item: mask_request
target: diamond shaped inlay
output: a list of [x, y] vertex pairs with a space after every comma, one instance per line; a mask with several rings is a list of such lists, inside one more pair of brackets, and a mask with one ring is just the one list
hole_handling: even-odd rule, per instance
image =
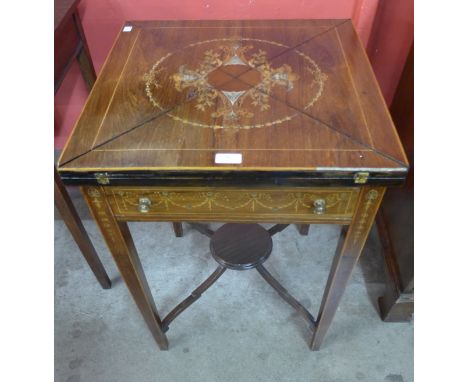
[[208, 84], [212, 86], [213, 88], [224, 91], [233, 92], [246, 91], [259, 84], [262, 80], [262, 76], [259, 70], [252, 69], [248, 66], [242, 65], [224, 65], [216, 69], [208, 74]]

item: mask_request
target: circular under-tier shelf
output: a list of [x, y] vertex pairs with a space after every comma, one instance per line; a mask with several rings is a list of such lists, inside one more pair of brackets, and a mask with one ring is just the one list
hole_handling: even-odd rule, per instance
[[211, 238], [210, 247], [211, 253], [214, 259], [222, 266], [230, 269], [239, 270], [244, 270], [254, 268], [263, 263], [269, 256], [272, 250], [272, 240], [268, 231], [258, 224], [239, 224], [229, 223], [224, 225], [215, 232]]

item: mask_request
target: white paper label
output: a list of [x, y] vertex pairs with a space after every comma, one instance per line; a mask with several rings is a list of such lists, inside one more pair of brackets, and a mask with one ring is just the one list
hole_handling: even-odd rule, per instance
[[242, 162], [242, 154], [240, 153], [216, 153], [215, 156], [215, 163], [220, 164], [241, 164]]
[[134, 27], [130, 26], [124, 26], [123, 31], [124, 32], [128, 32], [132, 31], [132, 28]]

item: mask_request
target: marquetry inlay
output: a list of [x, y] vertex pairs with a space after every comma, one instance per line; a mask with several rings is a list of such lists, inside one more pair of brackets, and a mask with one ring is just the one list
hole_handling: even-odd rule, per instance
[[[209, 124], [193, 115], [190, 120], [180, 116], [175, 112], [167, 112], [168, 116], [178, 121], [195, 126], [217, 128], [254, 128], [270, 126], [290, 120], [299, 114], [296, 110], [286, 108], [282, 115], [267, 112], [271, 109], [271, 95], [289, 92], [295, 88], [297, 81], [304, 81], [309, 89], [309, 97], [304, 99], [303, 110], [310, 109], [323, 93], [326, 76], [312, 58], [297, 49], [291, 51], [299, 57], [300, 67], [294, 68], [290, 65], [281, 62], [281, 57], [271, 59], [267, 53], [269, 45], [290, 49], [286, 45], [271, 41], [248, 38], [238, 39], [218, 39], [194, 43], [178, 51], [168, 54], [157, 61], [145, 76], [146, 94], [153, 105], [162, 110], [161, 101], [166, 90], [162, 86], [160, 78], [163, 74], [169, 76], [172, 85], [177, 91], [186, 93], [188, 98], [192, 98], [197, 111], [207, 112], [214, 122]], [[201, 57], [194, 57], [194, 62], [180, 65], [175, 73], [170, 71], [165, 65], [166, 61], [174, 56], [182, 54], [193, 57], [189, 50], [200, 46], [207, 46]], [[257, 113], [261, 114], [258, 120], [254, 118]], [[301, 70], [303, 78], [298, 75]]]
[[352, 239], [353, 245], [355, 245], [362, 240], [363, 235], [367, 233], [369, 226], [373, 220], [375, 214], [373, 210], [378, 206], [377, 201], [379, 197], [379, 192], [375, 189], [370, 189], [365, 195], [364, 199], [364, 203], [361, 211], [358, 216], [358, 220], [355, 227], [352, 235]]
[[114, 224], [112, 224], [113, 218], [110, 213], [105, 197], [98, 188], [94, 187], [88, 187], [84, 189], [84, 194], [88, 201], [96, 220], [109, 241], [113, 243], [116, 241], [116, 234], [114, 231]]
[[187, 214], [210, 214], [214, 213], [241, 214], [293, 214], [314, 214], [314, 201], [319, 200], [325, 200], [326, 206], [326, 215], [352, 216], [359, 191], [353, 188], [339, 190], [317, 189], [304, 191], [259, 189], [245, 190], [227, 189], [223, 190], [198, 188], [174, 190], [155, 188], [144, 189], [124, 188], [109, 188], [108, 193], [108, 199], [115, 212], [120, 215], [130, 215], [138, 213], [139, 201], [143, 198], [150, 200], [149, 214], [169, 215], [178, 213]]

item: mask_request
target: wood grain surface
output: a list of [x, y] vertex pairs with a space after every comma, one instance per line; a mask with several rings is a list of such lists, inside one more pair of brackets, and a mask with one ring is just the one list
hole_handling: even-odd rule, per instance
[[[137, 171], [149, 174], [173, 171], [179, 174], [200, 171], [217, 172], [229, 170], [235, 172], [268, 171], [328, 173], [339, 172], [352, 178], [356, 172], [387, 173], [387, 178], [403, 180], [407, 171], [407, 161], [364, 50], [350, 20], [277, 20], [273, 21], [142, 21], [125, 23], [133, 29], [119, 34], [109, 56], [59, 161], [59, 170], [64, 176], [64, 181], [101, 171], [124, 174]], [[215, 164], [216, 153], [242, 153], [242, 164]]]

